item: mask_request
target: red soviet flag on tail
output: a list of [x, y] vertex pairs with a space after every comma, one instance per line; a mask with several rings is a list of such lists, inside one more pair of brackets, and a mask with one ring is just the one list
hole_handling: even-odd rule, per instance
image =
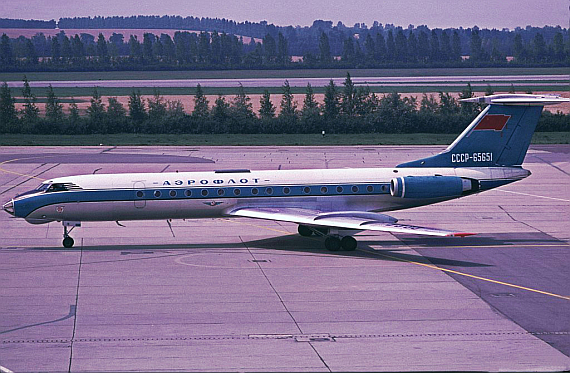
[[511, 117], [510, 115], [498, 114], [487, 114], [472, 130], [489, 130], [502, 131]]

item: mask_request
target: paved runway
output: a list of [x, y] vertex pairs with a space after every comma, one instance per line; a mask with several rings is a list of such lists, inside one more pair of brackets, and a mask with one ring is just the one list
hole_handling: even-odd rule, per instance
[[[73, 232], [76, 248], [61, 249], [62, 227], [56, 223], [34, 226], [0, 213], [0, 366], [13, 371], [248, 371], [509, 370], [570, 370], [570, 188], [570, 145], [531, 146], [525, 165], [534, 175], [520, 182], [472, 197], [390, 214], [406, 223], [482, 233], [469, 238], [433, 238], [365, 232], [358, 234], [359, 248], [354, 253], [331, 253], [322, 249], [322, 241], [299, 237], [293, 224], [248, 219], [173, 221], [172, 233], [165, 221], [106, 223], [87, 223]], [[83, 173], [147, 172], [205, 170], [228, 168], [276, 169], [360, 167], [384, 167], [436, 153], [443, 147], [385, 146], [352, 147], [38, 147], [5, 147], [0, 150], [0, 202], [38, 185], [40, 179]]]

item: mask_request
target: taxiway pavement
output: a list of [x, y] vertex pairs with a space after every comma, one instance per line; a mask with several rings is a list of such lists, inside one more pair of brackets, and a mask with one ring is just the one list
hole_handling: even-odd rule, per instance
[[[286, 79], [292, 87], [306, 87], [308, 83], [313, 87], [325, 87], [332, 79], [339, 87], [344, 82], [345, 77], [316, 78], [306, 77], [283, 77], [281, 78], [210, 79], [157, 79], [71, 80], [33, 81], [29, 83], [31, 87], [47, 87], [51, 85], [55, 88], [70, 87], [131, 87], [135, 88], [154, 87], [162, 88], [169, 87], [195, 87], [199, 84], [203, 87], [215, 88], [230, 87], [281, 87]], [[468, 82], [473, 86], [486, 86], [491, 83], [497, 85], [510, 85], [527, 87], [542, 86], [559, 86], [563, 87], [568, 85], [568, 75], [514, 75], [496, 76], [481, 75], [479, 76], [426, 76], [392, 77], [351, 77], [352, 81], [358, 85], [396, 87], [408, 86], [421, 87], [452, 87], [465, 86]], [[7, 81], [8, 86], [14, 88], [24, 86], [22, 81]]]
[[[432, 238], [365, 232], [358, 234], [358, 251], [351, 253], [328, 253], [320, 240], [299, 237], [293, 224], [243, 219], [219, 219], [172, 221], [172, 232], [165, 221], [106, 223], [87, 223], [73, 232], [77, 247], [61, 249], [62, 227], [56, 223], [34, 226], [0, 213], [0, 366], [13, 371], [297, 371], [560, 370], [570, 370], [570, 210], [570, 145], [532, 146], [524, 166], [534, 174], [525, 180], [492, 191], [436, 205], [390, 213], [404, 223], [479, 232], [477, 236], [465, 238]], [[153, 172], [248, 168], [267, 169], [386, 167], [439, 152], [443, 147], [389, 146], [319, 147], [5, 147], [0, 150], [0, 202], [38, 185], [41, 179], [84, 173]]]

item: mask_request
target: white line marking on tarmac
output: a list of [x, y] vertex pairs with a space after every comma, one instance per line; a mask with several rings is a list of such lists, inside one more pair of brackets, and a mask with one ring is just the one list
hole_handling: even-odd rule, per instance
[[570, 200], [552, 197], [542, 196], [525, 193], [520, 192], [508, 191], [509, 190], [496, 189], [499, 191], [516, 194], [529, 196], [534, 197], [547, 199], [554, 200], [562, 201], [566, 202], [570, 202]]
[[14, 373], [14, 372], [7, 368], [6, 367], [0, 366], [0, 372], [5, 373]]

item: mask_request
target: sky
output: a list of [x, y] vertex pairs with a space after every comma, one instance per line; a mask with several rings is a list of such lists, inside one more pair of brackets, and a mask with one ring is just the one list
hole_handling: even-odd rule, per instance
[[266, 0], [103, 0], [92, 1], [72, 0], [5, 0], [0, 3], [0, 18], [43, 19], [47, 20], [68, 17], [90, 16], [173, 15], [232, 19], [239, 22], [245, 21], [258, 22], [264, 20], [279, 26], [297, 25], [310, 26], [315, 19], [330, 20], [335, 24], [340, 21], [349, 27], [362, 22], [370, 27], [376, 21], [385, 24], [390, 23], [398, 26], [419, 25], [426, 25], [431, 28], [464, 27], [478, 26], [482, 28], [512, 29], [529, 25], [541, 27], [547, 25], [569, 28], [570, 0], [351, 0], [284, 0], [280, 1]]

